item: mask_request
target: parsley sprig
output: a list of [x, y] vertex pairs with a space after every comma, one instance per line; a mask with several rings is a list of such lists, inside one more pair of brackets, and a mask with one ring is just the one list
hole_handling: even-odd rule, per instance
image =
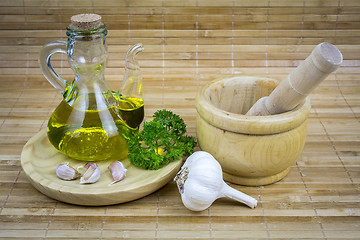
[[135, 133], [129, 138], [128, 145], [129, 153], [128, 158], [133, 165], [147, 169], [156, 170], [166, 165], [172, 161], [178, 159], [183, 156], [192, 154], [195, 146], [196, 142], [194, 137], [185, 135], [186, 133], [186, 125], [182, 118], [168, 110], [164, 109], [155, 112], [151, 121], [144, 123], [143, 130]]

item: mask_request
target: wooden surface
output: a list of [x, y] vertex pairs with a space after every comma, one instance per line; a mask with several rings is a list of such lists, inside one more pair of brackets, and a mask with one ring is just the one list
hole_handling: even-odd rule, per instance
[[[0, 5], [0, 218], [0, 239], [172, 239], [176, 238], [189, 239], [358, 239], [360, 235], [360, 122], [360, 2], [356, 0], [300, 0], [220, 1], [210, 0], [184, 1], [172, 0], [164, 1], [152, 0], [106, 1], [84, 0], [1, 0]], [[240, 74], [284, 79], [307, 56], [318, 43], [326, 41], [336, 45], [345, 57], [341, 67], [327, 78], [310, 96], [312, 108], [308, 122], [308, 134], [303, 152], [282, 181], [265, 187], [254, 187], [232, 186], [258, 199], [258, 208], [251, 209], [228, 200], [219, 200], [209, 209], [200, 213], [193, 213], [183, 207], [175, 183], [171, 182], [163, 188], [149, 196], [133, 202], [105, 207], [81, 207], [62, 203], [44, 196], [31, 186], [20, 166], [20, 155], [23, 147], [30, 137], [46, 126], [47, 119], [63, 97], [42, 77], [37, 61], [40, 46], [49, 41], [65, 39], [65, 29], [70, 21], [70, 16], [85, 11], [102, 15], [109, 29], [108, 41], [110, 56], [105, 78], [114, 89], [119, 88], [123, 73], [125, 54], [130, 45], [142, 41], [146, 51], [139, 56], [144, 82], [146, 115], [149, 116], [158, 109], [167, 108], [181, 115], [188, 125], [188, 132], [195, 136], [195, 95], [201, 86], [214, 79]], [[70, 81], [73, 77], [64, 55], [53, 56], [55, 69]]]
[[56, 167], [60, 164], [67, 164], [76, 169], [83, 167], [86, 163], [69, 158], [59, 152], [52, 146], [47, 137], [45, 128], [30, 139], [25, 146], [21, 154], [21, 164], [23, 172], [34, 187], [47, 196], [66, 203], [90, 206], [97, 206], [112, 205], [136, 200], [152, 193], [160, 189], [175, 177], [176, 173], [179, 171], [183, 161], [179, 159], [158, 170], [151, 171], [141, 168], [136, 167], [129, 162], [128, 159], [123, 159], [122, 162], [127, 170], [125, 178], [116, 184], [111, 184], [113, 180], [108, 167], [114, 160], [106, 160], [97, 162], [98, 167], [100, 168], [101, 176], [99, 180], [93, 184], [80, 184], [78, 179], [71, 181], [66, 181], [59, 179], [55, 173]]

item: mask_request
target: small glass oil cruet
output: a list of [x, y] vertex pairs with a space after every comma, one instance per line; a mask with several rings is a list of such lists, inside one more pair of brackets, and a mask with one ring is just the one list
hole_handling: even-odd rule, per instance
[[[71, 23], [68, 27], [66, 33], [68, 37], [68, 41], [55, 41], [45, 44], [40, 51], [39, 63], [42, 73], [53, 86], [63, 94], [63, 100], [53, 112], [48, 122], [47, 129], [47, 135], [50, 142], [57, 150], [73, 159], [87, 161], [98, 161], [112, 159], [120, 160], [127, 156], [127, 140], [132, 133], [137, 130], [144, 117], [144, 103], [142, 95], [142, 80], [139, 65], [134, 57], [144, 49], [141, 44], [134, 45], [128, 52], [125, 67], [125, 76], [119, 91], [113, 92], [105, 80], [104, 73], [108, 58], [108, 54], [106, 41], [107, 29], [100, 16], [96, 14], [80, 14], [71, 17]], [[67, 53], [70, 66], [75, 74], [75, 78], [72, 82], [64, 79], [53, 69], [50, 59], [54, 53]]]
[[135, 45], [127, 52], [125, 64], [125, 70], [124, 79], [117, 94], [118, 107], [125, 122], [131, 127], [138, 127], [141, 123], [144, 117], [144, 105], [142, 87], [142, 77], [139, 65], [136, 59], [136, 55], [144, 49], [141, 43]]

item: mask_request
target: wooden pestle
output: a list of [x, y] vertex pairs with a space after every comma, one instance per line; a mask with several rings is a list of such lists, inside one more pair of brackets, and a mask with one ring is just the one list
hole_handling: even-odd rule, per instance
[[259, 99], [250, 109], [246, 114], [247, 115], [261, 116], [277, 114], [292, 110], [308, 96], [328, 75], [334, 71], [341, 65], [343, 58], [341, 52], [332, 44], [324, 42], [316, 46], [310, 55], [292, 72], [278, 85], [270, 95]]

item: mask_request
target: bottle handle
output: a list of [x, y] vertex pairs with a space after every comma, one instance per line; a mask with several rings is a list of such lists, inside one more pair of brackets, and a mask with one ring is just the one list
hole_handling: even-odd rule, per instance
[[54, 41], [47, 43], [41, 48], [40, 53], [39, 60], [40, 68], [43, 74], [48, 81], [59, 91], [63, 94], [64, 93], [67, 82], [67, 81], [58, 74], [53, 68], [51, 64], [51, 56], [55, 53], [62, 53], [67, 54], [67, 42], [63, 41]]

